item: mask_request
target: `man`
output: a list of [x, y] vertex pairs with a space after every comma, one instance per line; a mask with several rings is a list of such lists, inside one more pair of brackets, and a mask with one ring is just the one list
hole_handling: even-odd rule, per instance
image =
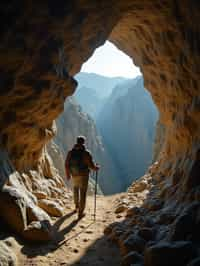
[[73, 189], [74, 201], [76, 210], [78, 213], [78, 218], [80, 219], [85, 215], [84, 212], [85, 207], [86, 203], [86, 198], [89, 176], [90, 170], [98, 171], [99, 169], [99, 165], [94, 163], [93, 160], [91, 153], [85, 148], [85, 138], [84, 136], [81, 136], [77, 137], [76, 143], [73, 148], [73, 149], [68, 152], [67, 157], [65, 163], [66, 171], [66, 175], [68, 180], [72, 177]]

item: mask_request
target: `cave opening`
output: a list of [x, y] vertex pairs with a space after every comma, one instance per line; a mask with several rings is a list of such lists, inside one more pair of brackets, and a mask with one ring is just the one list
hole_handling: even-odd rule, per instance
[[[94, 158], [101, 166], [99, 173], [99, 193], [108, 194], [112, 194], [126, 191], [133, 181], [144, 175], [147, 169], [152, 163], [155, 158], [154, 151], [154, 144], [156, 125], [158, 118], [158, 112], [149, 92], [144, 87], [143, 78], [139, 68], [135, 66], [131, 58], [119, 49], [110, 41], [106, 41], [104, 44], [96, 49], [93, 54], [82, 66], [81, 70], [74, 77], [78, 83], [75, 93], [65, 101], [64, 113], [58, 118], [57, 122], [58, 132], [55, 140], [65, 158], [68, 151], [73, 147], [77, 136], [82, 135], [86, 136], [86, 143]], [[91, 182], [89, 190], [93, 185], [93, 178], [91, 178]]]
[[[1, 90], [1, 136], [0, 167], [1, 173], [0, 216], [18, 235], [31, 242], [37, 242], [53, 240], [55, 236], [50, 223], [58, 216], [63, 216], [62, 206], [66, 210], [72, 203], [67, 201], [68, 194], [61, 177], [55, 173], [46, 151], [46, 144], [56, 134], [53, 120], [62, 112], [64, 99], [74, 92], [75, 83], [72, 77], [78, 72], [83, 61], [89, 57], [94, 49], [109, 37], [117, 46], [134, 59], [135, 63], [141, 67], [146, 87], [150, 92], [159, 110], [159, 120], [164, 126], [165, 131], [162, 151], [159, 156], [158, 163], [153, 165], [144, 178], [133, 184], [125, 197], [127, 204], [121, 220], [112, 216], [113, 225], [108, 227], [104, 232], [110, 235], [110, 240], [116, 242], [121, 249], [115, 253], [108, 252], [110, 257], [115, 258], [118, 253], [122, 254], [124, 265], [137, 261], [139, 265], [199, 265], [199, 244], [200, 181], [199, 177], [200, 165], [199, 151], [200, 147], [199, 131], [200, 111], [199, 61], [200, 47], [199, 1], [136, 1], [89, 1], [60, 1], [59, 4], [52, 1], [33, 1], [29, 4], [25, 1], [19, 5], [17, 1], [1, 3], [1, 19], [2, 23], [1, 40], [0, 84]], [[69, 243], [63, 250], [66, 256], [61, 258], [61, 252], [54, 253], [55, 242], [48, 252], [53, 251], [53, 256], [46, 257], [44, 263], [48, 261], [51, 265], [68, 263], [72, 255]], [[42, 259], [39, 255], [44, 255], [44, 249], [39, 245], [35, 245], [40, 253], [34, 251], [35, 261], [27, 252], [27, 245], [21, 249], [28, 255], [20, 265], [36, 263]], [[74, 125], [73, 112], [82, 110], [75, 105], [70, 110], [70, 119], [66, 120], [68, 125]], [[11, 254], [7, 249], [12, 247], [10, 239], [7, 243], [6, 253]], [[113, 213], [114, 206], [108, 205], [109, 211]], [[94, 249], [88, 250], [87, 254], [95, 254]], [[96, 244], [91, 236], [92, 249]], [[15, 264], [15, 255], [12, 263], [8, 257], [8, 263]], [[112, 265], [106, 263], [102, 259], [102, 265]], [[56, 229], [61, 223], [56, 221]], [[75, 253], [81, 254], [76, 248]]]

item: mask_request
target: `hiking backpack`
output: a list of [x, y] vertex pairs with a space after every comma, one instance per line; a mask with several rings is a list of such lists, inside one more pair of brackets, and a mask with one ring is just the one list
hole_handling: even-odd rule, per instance
[[81, 173], [85, 173], [89, 172], [89, 170], [88, 165], [84, 162], [85, 150], [77, 149], [72, 149], [71, 154], [69, 161], [69, 168], [72, 175], [80, 175]]

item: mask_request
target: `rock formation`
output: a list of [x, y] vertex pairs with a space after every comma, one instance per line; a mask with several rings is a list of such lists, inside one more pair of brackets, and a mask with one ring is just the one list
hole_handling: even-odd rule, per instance
[[[53, 192], [61, 183], [54, 181], [54, 175], [47, 183], [47, 172], [44, 146], [54, 134], [53, 121], [63, 109], [65, 98], [73, 93], [76, 83], [72, 77], [80, 71], [81, 64], [89, 58], [96, 47], [100, 46], [108, 38], [126, 53], [134, 59], [135, 64], [139, 66], [144, 77], [145, 88], [149, 90], [160, 112], [160, 121], [165, 127], [165, 142], [155, 168], [151, 172], [153, 190], [157, 191], [156, 198], [164, 201], [157, 210], [164, 216], [172, 210], [176, 217], [163, 226], [165, 237], [172, 242], [171, 248], [166, 244], [159, 247], [154, 245], [149, 247], [148, 256], [145, 266], [155, 265], [154, 257], [159, 265], [155, 250], [165, 249], [162, 262], [173, 253], [172, 248], [183, 254], [188, 251], [183, 263], [189, 263], [192, 257], [196, 256], [191, 243], [195, 242], [196, 246], [199, 246], [198, 230], [199, 226], [199, 205], [200, 133], [200, 117], [199, 56], [200, 46], [199, 1], [144, 0], [112, 1], [78, 1], [25, 1], [19, 2], [14, 0], [0, 3], [1, 38], [0, 49], [0, 97], [1, 107], [0, 123], [2, 160], [1, 161], [1, 203], [15, 208], [18, 220], [10, 224], [19, 234], [24, 235], [28, 227], [24, 219], [24, 211], [30, 210], [27, 197], [19, 199], [12, 181], [13, 173], [22, 184], [17, 184], [17, 190], [26, 185], [43, 182], [46, 184], [55, 183], [51, 188]], [[36, 215], [31, 212], [28, 225], [33, 226], [32, 222], [37, 221]], [[7, 214], [1, 211], [1, 216], [9, 223]], [[41, 228], [44, 224], [42, 219], [34, 230]], [[23, 226], [18, 231], [16, 222]], [[149, 197], [155, 197], [154, 193], [150, 191]], [[157, 245], [161, 237], [155, 239]], [[144, 241], [140, 241], [141, 251]], [[32, 197], [31, 204], [37, 201]], [[19, 203], [25, 200], [26, 205]], [[29, 191], [33, 192], [30, 185], [27, 196]], [[186, 243], [180, 243], [183, 239]], [[195, 264], [195, 260], [189, 264]]]
[[113, 89], [113, 92], [107, 101], [99, 115], [97, 121], [97, 125], [108, 150], [116, 164], [121, 181], [123, 185], [120, 192], [125, 191], [130, 184], [145, 173], [145, 171], [152, 162], [152, 152], [155, 133], [155, 126], [158, 115], [156, 108], [148, 92], [144, 89], [142, 76], [122, 82]]

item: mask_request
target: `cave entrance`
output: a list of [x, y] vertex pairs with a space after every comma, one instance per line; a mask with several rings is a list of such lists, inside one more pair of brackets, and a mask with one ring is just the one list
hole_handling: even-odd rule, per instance
[[[66, 100], [64, 113], [59, 120], [58, 134], [59, 141], [65, 152], [71, 149], [78, 135], [84, 135], [87, 140], [87, 146], [91, 151], [95, 159], [101, 166], [99, 181], [100, 187], [104, 194], [111, 194], [125, 191], [132, 182], [144, 174], [149, 165], [152, 163], [156, 121], [158, 117], [158, 113], [150, 94], [144, 87], [142, 74], [139, 69], [133, 63], [132, 59], [107, 40], [104, 45], [96, 49], [92, 56], [83, 64], [80, 72], [74, 78], [79, 82], [75, 94]], [[60, 136], [59, 131], [63, 133], [63, 127], [65, 127], [64, 133]]]

